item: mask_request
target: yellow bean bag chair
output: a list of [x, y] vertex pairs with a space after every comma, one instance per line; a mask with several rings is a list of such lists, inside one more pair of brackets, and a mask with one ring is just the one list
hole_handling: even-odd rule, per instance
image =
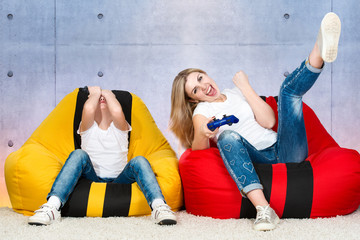
[[[83, 105], [88, 97], [87, 87], [76, 89], [65, 97], [35, 131], [22, 147], [8, 156], [5, 163], [5, 176], [7, 188], [13, 209], [17, 212], [30, 215], [44, 203], [54, 181], [61, 169], [69, 154], [75, 149], [80, 148], [80, 136], [76, 133], [81, 119]], [[137, 156], [144, 156], [150, 163], [168, 205], [175, 211], [179, 210], [183, 204], [183, 199], [181, 181], [178, 169], [178, 160], [173, 150], [156, 125], [149, 111], [140, 98], [131, 93], [123, 91], [113, 91], [122, 106], [126, 120], [132, 125], [132, 130], [129, 134], [129, 144], [128, 161]], [[79, 181], [68, 201], [62, 209], [62, 216], [91, 216], [96, 217], [119, 216], [133, 216], [150, 214], [151, 210], [137, 183], [131, 184], [97, 183], [84, 179]]]

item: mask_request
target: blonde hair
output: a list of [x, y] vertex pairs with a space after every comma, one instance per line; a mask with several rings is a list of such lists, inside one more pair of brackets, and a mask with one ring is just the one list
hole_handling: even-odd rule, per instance
[[190, 73], [197, 72], [206, 74], [206, 72], [200, 69], [192, 68], [181, 71], [175, 78], [172, 85], [171, 104], [170, 124], [169, 129], [178, 137], [183, 147], [187, 148], [191, 148], [192, 143], [194, 138], [194, 128], [193, 124], [192, 119], [193, 112], [197, 105], [197, 103], [188, 101], [192, 99], [186, 94], [185, 89], [185, 85], [188, 77]]

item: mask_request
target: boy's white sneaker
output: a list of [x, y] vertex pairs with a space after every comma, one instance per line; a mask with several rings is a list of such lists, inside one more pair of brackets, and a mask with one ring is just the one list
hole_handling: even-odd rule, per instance
[[56, 221], [58, 221], [61, 219], [61, 215], [59, 210], [57, 210], [55, 206], [45, 203], [39, 208], [41, 209], [36, 210], [34, 215], [30, 217], [29, 216], [28, 224], [33, 225], [48, 225]]
[[151, 216], [154, 222], [160, 225], [173, 225], [177, 223], [175, 214], [174, 213], [167, 204], [160, 204], [153, 209]]
[[324, 17], [321, 23], [320, 29], [317, 38], [317, 42], [320, 52], [320, 54], [322, 58], [325, 62], [332, 62], [336, 59], [338, 50], [338, 46], [341, 30], [341, 22], [339, 18], [335, 13], [331, 12], [328, 12]]
[[253, 225], [253, 229], [259, 231], [267, 231], [275, 229], [277, 225], [280, 221], [279, 217], [277, 215], [274, 210], [269, 205], [265, 206], [256, 206], [257, 214], [256, 219]]

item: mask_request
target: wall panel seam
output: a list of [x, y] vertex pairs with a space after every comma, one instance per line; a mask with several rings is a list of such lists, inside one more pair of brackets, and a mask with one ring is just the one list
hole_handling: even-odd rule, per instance
[[54, 91], [55, 89], [54, 98], [54, 108], [57, 104], [57, 68], [57, 32], [57, 14], [56, 9], [57, 0], [54, 0]]

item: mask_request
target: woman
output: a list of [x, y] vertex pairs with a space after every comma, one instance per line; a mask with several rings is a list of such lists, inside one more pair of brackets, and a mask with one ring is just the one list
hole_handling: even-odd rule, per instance
[[109, 90], [101, 89], [97, 87], [89, 87], [89, 96], [83, 107], [82, 118], [79, 129], [81, 140], [81, 149], [76, 150], [71, 153], [63, 166], [54, 183], [50, 192], [47, 197], [48, 201], [28, 219], [28, 223], [32, 225], [48, 225], [61, 218], [60, 211], [68, 199], [80, 177], [89, 179], [96, 182], [110, 182], [128, 184], [137, 182], [152, 210], [152, 219], [157, 223], [161, 225], [169, 225], [176, 224], [176, 216], [165, 202], [164, 198], [153, 171], [147, 159], [141, 156], [136, 157], [127, 162], [128, 146], [128, 132], [131, 131], [131, 127], [125, 119], [121, 106], [113, 93]]
[[[202, 150], [210, 147], [210, 138], [216, 142], [225, 165], [229, 173], [237, 185], [242, 195], [248, 198], [256, 208], [257, 214], [253, 227], [256, 230], [273, 230], [280, 220], [265, 198], [262, 190], [263, 188], [255, 171], [252, 162], [270, 164], [292, 162], [301, 162], [305, 160], [308, 152], [305, 128], [302, 112], [302, 96], [312, 87], [322, 70], [324, 62], [332, 62], [336, 59], [341, 26], [340, 20], [336, 14], [329, 13], [323, 18], [317, 40], [308, 58], [291, 74], [285, 80], [280, 89], [278, 105], [279, 116], [277, 133], [271, 130], [276, 121], [274, 113], [270, 106], [259, 97], [250, 85], [246, 74], [241, 71], [235, 74], [233, 81], [236, 87], [232, 89], [227, 89], [221, 92], [215, 82], [201, 69], [186, 69], [179, 73], [174, 80], [172, 90], [172, 103], [170, 128], [180, 140], [183, 146], [195, 150]], [[225, 125], [213, 131], [209, 130], [207, 125], [215, 117], [220, 119], [224, 115], [235, 115], [240, 122], [229, 126]]]

